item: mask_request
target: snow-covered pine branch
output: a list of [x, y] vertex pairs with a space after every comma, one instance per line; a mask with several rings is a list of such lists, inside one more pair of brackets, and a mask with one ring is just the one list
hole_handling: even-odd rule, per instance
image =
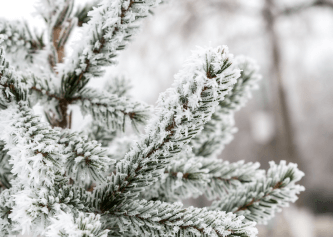
[[134, 145], [139, 138], [139, 136], [135, 135], [131, 135], [129, 136], [125, 136], [116, 138], [112, 143], [110, 146], [109, 153], [110, 158], [114, 159], [114, 160], [118, 161], [122, 160], [125, 156], [130, 150], [133, 145], [134, 147]]
[[[38, 76], [30, 72], [31, 73], [25, 73], [23, 77], [24, 77], [24, 82], [29, 84], [28, 91], [29, 89], [29, 100], [33, 102], [33, 104], [39, 102], [40, 104], [45, 106], [45, 109], [54, 109], [58, 103], [58, 101], [62, 99], [61, 96], [59, 88], [55, 85], [56, 78], [51, 74], [46, 76], [47, 75]], [[32, 97], [34, 97], [33, 99], [32, 101]]]
[[89, 12], [93, 10], [94, 7], [98, 7], [98, 3], [102, 2], [100, 1], [102, 0], [92, 0], [90, 1], [85, 3], [85, 5], [81, 6], [76, 10], [75, 15], [75, 16], [78, 20], [78, 26], [81, 27], [89, 21], [91, 17], [88, 14]]
[[[5, 59], [4, 54], [4, 50], [1, 46], [0, 49], [0, 109], [6, 109], [8, 105], [8, 104], [14, 101], [26, 100], [27, 98], [28, 91], [29, 87], [29, 84], [24, 81], [24, 79], [10, 66], [9, 62]], [[1, 40], [0, 38], [0, 42], [1, 44]]]
[[114, 236], [124, 236], [121, 234], [131, 233], [135, 236], [153, 236], [204, 237], [229, 237], [233, 236], [254, 237], [257, 233], [254, 222], [244, 222], [243, 218], [232, 213], [228, 213], [217, 211], [210, 211], [203, 208], [199, 208], [191, 207], [184, 209], [181, 203], [173, 203], [173, 204], [157, 201], [136, 200], [132, 201], [128, 200], [119, 209], [115, 211], [107, 224], [108, 227], [115, 232]]
[[90, 140], [95, 140], [99, 142], [102, 146], [103, 147], [108, 147], [111, 143], [116, 137], [117, 135], [117, 131], [112, 131], [108, 129], [104, 126], [101, 126], [99, 122], [93, 121], [90, 124], [89, 122], [85, 128], [83, 128], [83, 129]]
[[198, 48], [187, 61], [184, 68], [175, 76], [176, 80], [171, 88], [159, 96], [156, 116], [148, 123], [146, 130], [146, 135], [142, 136], [139, 140], [126, 155], [124, 159], [117, 163], [115, 173], [108, 180], [108, 184], [102, 186], [95, 190], [95, 196], [96, 200], [95, 207], [102, 212], [109, 212], [111, 213], [124, 203], [126, 199], [136, 197], [142, 190], [155, 182], [169, 163], [174, 154], [180, 152], [185, 144], [202, 129], [205, 123], [210, 120], [212, 114], [218, 104], [231, 89], [236, 80], [240, 74], [239, 70], [233, 67], [225, 67], [233, 62], [232, 55], [229, 54], [226, 46], [214, 48]]
[[12, 220], [8, 217], [11, 212], [13, 207], [15, 203], [12, 195], [16, 194], [14, 190], [11, 188], [12, 189], [7, 189], [3, 191], [1, 191], [0, 198], [0, 236], [8, 236], [11, 234], [17, 234], [20, 232], [18, 231], [13, 231], [12, 228]]
[[248, 100], [252, 96], [251, 91], [258, 88], [258, 82], [261, 78], [261, 76], [258, 72], [259, 67], [253, 59], [242, 56], [235, 57], [235, 64], [241, 71], [241, 76], [237, 79], [237, 83], [233, 87], [232, 91], [226, 96], [225, 100], [221, 101], [210, 121], [205, 126], [202, 132], [191, 141], [191, 145], [193, 146], [193, 152], [198, 156], [202, 156], [206, 157], [219, 155], [226, 144], [233, 140], [233, 135], [237, 130], [234, 120], [234, 112], [238, 110], [245, 105]]
[[[39, 117], [33, 114], [26, 101], [21, 101], [21, 96], [14, 96], [15, 99], [8, 101], [9, 96], [6, 96], [6, 106], [0, 113], [0, 127], [2, 132], [0, 137], [6, 144], [1, 150], [7, 149], [10, 156], [9, 162], [12, 166], [11, 172], [15, 175], [15, 179], [12, 183], [16, 186], [11, 188], [11, 192], [15, 191], [15, 198], [11, 197], [15, 203], [11, 206], [10, 214], [6, 218], [11, 220], [11, 231], [20, 231], [29, 233], [33, 228], [35, 233], [39, 234], [45, 232], [44, 228], [48, 225], [49, 218], [56, 214], [59, 210], [59, 206], [68, 213], [72, 213], [74, 209], [82, 208], [90, 205], [83, 205], [81, 198], [73, 197], [73, 194], [77, 193], [76, 189], [69, 186], [65, 192], [67, 176], [64, 183], [61, 176], [66, 171], [71, 176], [76, 172], [80, 172], [80, 176], [84, 175], [90, 177], [94, 180], [102, 180], [102, 173], [106, 164], [111, 160], [105, 156], [106, 152], [102, 150], [97, 142], [90, 142], [74, 133], [65, 132], [61, 135], [59, 131], [51, 129], [50, 126], [40, 122]], [[8, 64], [2, 71], [2, 77], [8, 79], [8, 75], [12, 76], [16, 73], [8, 68]], [[13, 84], [9, 84], [8, 88], [15, 92], [16, 88], [13, 86], [17, 80], [13, 77]], [[85, 190], [80, 190], [80, 196], [87, 195]], [[8, 191], [0, 193], [3, 199]], [[69, 169], [64, 171], [65, 163]], [[61, 188], [56, 189], [61, 181]], [[9, 226], [8, 221], [3, 225]], [[67, 199], [63, 192], [67, 193]], [[61, 195], [57, 199], [57, 193]], [[80, 157], [84, 159], [84, 163]]]
[[1, 227], [1, 222], [7, 229], [1, 229], [4, 233], [13, 234], [19, 234], [45, 235], [48, 227], [52, 223], [52, 219], [64, 212], [76, 218], [80, 212], [89, 213], [90, 196], [88, 192], [81, 188], [66, 184], [67, 180], [62, 178], [62, 181], [60, 175], [54, 186], [48, 188], [44, 186], [34, 189], [24, 189], [21, 187], [16, 185], [9, 189], [3, 191], [0, 196], [0, 212], [2, 219], [0, 222]]
[[61, 134], [59, 143], [64, 145], [65, 164], [65, 168], [66, 176], [70, 177], [76, 183], [88, 184], [92, 181], [99, 183], [105, 181], [105, 174], [111, 164], [114, 163], [107, 155], [107, 149], [101, 147], [101, 145], [96, 141], [90, 141], [87, 136], [80, 134], [64, 130]]
[[[132, 106], [126, 106], [127, 103], [132, 103], [137, 105], [136, 109], [130, 112], [124, 113], [125, 117], [129, 118], [132, 122], [132, 126], [133, 124], [136, 129], [138, 124], [144, 124], [150, 115], [151, 111], [150, 107], [141, 103], [131, 101], [128, 91], [132, 88], [130, 80], [124, 76], [114, 76], [107, 81], [104, 86], [104, 95], [109, 93], [108, 98], [115, 98], [117, 95], [122, 102], [127, 101], [123, 104], [128, 110]], [[113, 129], [106, 126], [97, 119], [95, 122], [95, 120], [90, 123], [83, 129], [88, 136], [90, 140], [95, 140], [101, 143], [105, 147], [109, 146], [114, 139], [119, 135], [118, 131]], [[125, 154], [128, 150], [127, 148], [126, 150], [122, 150], [122, 154]], [[120, 127], [123, 129], [125, 124], [123, 122]], [[114, 109], [110, 108], [111, 112]], [[125, 99], [125, 95], [128, 99]], [[91, 113], [94, 115], [95, 112]]]
[[69, 214], [64, 212], [62, 212], [51, 219], [52, 224], [49, 226], [45, 235], [47, 237], [57, 237], [61, 236], [80, 237], [90, 236], [97, 237], [107, 237], [109, 230], [102, 230], [102, 224], [100, 221], [100, 216], [92, 213], [88, 214], [80, 212], [76, 218]]
[[[0, 88], [1, 92], [0, 97], [0, 108], [2, 109], [6, 108], [6, 104], [7, 104], [13, 101], [27, 100], [36, 102], [36, 100], [42, 98], [47, 101], [60, 98], [59, 91], [52, 82], [54, 79], [51, 74], [48, 79], [42, 78], [35, 75], [31, 72], [20, 73], [12, 67], [8, 61], [5, 57], [5, 52], [3, 48], [4, 47], [0, 47]], [[37, 96], [39, 98], [32, 98]]]
[[0, 110], [0, 128], [1, 130], [0, 139], [6, 142], [5, 148], [10, 156], [10, 163], [13, 165], [12, 172], [16, 177], [16, 181], [23, 185], [25, 187], [35, 187], [39, 185], [43, 185], [50, 188], [54, 183], [56, 173], [62, 169], [61, 164], [63, 161], [61, 147], [57, 142], [59, 138], [59, 131], [51, 129], [51, 127], [47, 124], [40, 122], [40, 118], [32, 113], [31, 109], [27, 106], [27, 102], [20, 101], [18, 104], [12, 104], [5, 110]]
[[[89, 194], [84, 189], [67, 184], [68, 178], [76, 172], [81, 172], [75, 178], [79, 176], [86, 176], [94, 180], [99, 180], [104, 169], [104, 165], [110, 163], [110, 159], [104, 156], [105, 151], [95, 142], [88, 142], [76, 134], [72, 134], [66, 131], [62, 134], [57, 130], [53, 130], [48, 125], [41, 123], [39, 118], [32, 113], [26, 102], [19, 101], [17, 105], [13, 104], [5, 110], [0, 110], [0, 127], [2, 131], [0, 139], [6, 142], [5, 148], [10, 156], [9, 163], [13, 166], [11, 171], [15, 176], [15, 180], [11, 183], [16, 185], [10, 189], [11, 191], [6, 190], [0, 194], [1, 199], [9, 198], [7, 192], [12, 192], [16, 196], [10, 196], [13, 200], [14, 204], [10, 206], [10, 214], [6, 216], [12, 221], [11, 230], [26, 233], [42, 234], [45, 233], [45, 229], [50, 223], [50, 218], [54, 217], [59, 211], [63, 211], [76, 217], [78, 211], [88, 211], [90, 204]], [[66, 171], [69, 176], [63, 177]], [[12, 116], [7, 117], [8, 113]], [[85, 162], [82, 162], [82, 156]]]
[[69, 97], [83, 88], [92, 77], [100, 77], [104, 72], [101, 67], [116, 63], [114, 59], [118, 50], [123, 50], [137, 29], [136, 24], [138, 20], [147, 16], [150, 9], [158, 4], [161, 0], [103, 0], [98, 7], [89, 12], [90, 19], [87, 24], [83, 25], [82, 30], [82, 40], [76, 44], [72, 56], [68, 58], [63, 66], [59, 66], [59, 71], [62, 75], [62, 88], [64, 89], [65, 97]]
[[304, 175], [304, 173], [298, 169], [296, 164], [291, 163], [287, 164], [285, 161], [281, 161], [279, 165], [275, 164], [272, 160], [270, 163], [270, 168], [265, 176], [250, 184], [244, 186], [238, 190], [230, 193], [219, 201], [214, 202], [210, 208], [212, 210], [217, 210], [229, 212], [232, 212], [238, 215], [245, 216], [248, 220], [257, 222], [258, 223], [265, 223], [273, 217], [277, 211], [281, 211], [281, 208], [288, 206], [290, 202], [294, 202], [298, 199], [297, 194], [304, 190], [304, 187], [296, 184]]
[[252, 163], [253, 162], [245, 163], [241, 161], [230, 163], [227, 161], [223, 161], [212, 159], [208, 159], [206, 162], [203, 158], [202, 163], [204, 168], [209, 170], [210, 180], [204, 194], [209, 200], [220, 198], [218, 199], [223, 199], [225, 195], [234, 190], [242, 187], [242, 185], [254, 182], [257, 179], [263, 175], [263, 170], [258, 169], [260, 165], [258, 162]]
[[6, 59], [4, 53], [4, 49], [0, 46], [0, 109], [6, 109], [8, 105], [12, 102], [25, 101], [29, 101], [29, 103], [33, 104], [42, 99], [44, 102], [52, 100], [57, 97], [54, 86], [52, 82], [48, 82], [45, 78], [43, 79], [40, 78], [31, 73], [27, 73], [23, 75], [14, 70]]
[[27, 23], [20, 21], [8, 21], [4, 19], [0, 19], [0, 34], [4, 41], [4, 47], [8, 54], [11, 54], [16, 64], [19, 62], [26, 61], [33, 64], [34, 55], [40, 50], [44, 49], [45, 43], [43, 37], [43, 33], [39, 34], [31, 31]]
[[[27, 102], [20, 101], [17, 104], [11, 103], [6, 110], [0, 110], [0, 126], [1, 130], [0, 139], [6, 142], [5, 148], [10, 156], [9, 163], [13, 166], [11, 171], [16, 178], [11, 183], [16, 185], [9, 190], [14, 191], [14, 195], [10, 197], [15, 204], [11, 207], [10, 214], [6, 217], [10, 219], [11, 227], [12, 231], [30, 232], [32, 225], [44, 226], [44, 221], [40, 222], [40, 214], [46, 212], [45, 206], [34, 205], [39, 202], [43, 203], [42, 199], [54, 186], [57, 173], [61, 170], [62, 157], [60, 151], [61, 147], [57, 143], [59, 134], [48, 126], [40, 122], [39, 118], [31, 113], [31, 109], [27, 106]], [[2, 192], [0, 195], [4, 199], [7, 192]]]
[[1, 194], [1, 190], [10, 188], [11, 186], [10, 181], [13, 177], [12, 173], [11, 172], [12, 166], [9, 162], [10, 157], [7, 153], [7, 151], [4, 147], [3, 141], [2, 143], [0, 140], [0, 192]]
[[259, 163], [245, 163], [242, 161], [231, 163], [214, 158], [196, 157], [190, 152], [181, 154], [181, 158], [172, 161], [170, 165], [165, 169], [164, 174], [159, 181], [155, 183], [153, 187], [149, 187], [143, 194], [143, 198], [150, 200], [160, 199], [166, 201], [177, 201], [186, 199], [192, 197], [197, 197], [200, 195], [205, 194], [208, 199], [213, 199], [222, 198], [231, 191], [241, 187], [240, 186], [254, 181], [263, 174], [263, 170], [259, 170]]
[[117, 95], [111, 94], [105, 91], [100, 91], [95, 89], [89, 88], [83, 88], [80, 92], [75, 94], [73, 98], [70, 100], [72, 104], [77, 104], [80, 106], [81, 110], [84, 115], [89, 114], [91, 115], [95, 122], [99, 122], [101, 126], [106, 126], [108, 130], [112, 131], [117, 130], [124, 130], [126, 118], [131, 121], [131, 124], [136, 128], [141, 124], [145, 124], [145, 123], [149, 116], [150, 107], [146, 104], [135, 101], [130, 100], [124, 97], [118, 97]]
[[54, 68], [57, 64], [62, 62], [65, 55], [64, 47], [73, 29], [77, 24], [77, 18], [73, 17], [74, 0], [40, 0], [38, 8], [40, 14], [44, 19], [47, 24], [48, 39], [49, 41], [47, 49], [48, 49], [48, 59], [51, 70], [54, 70]]
[[129, 91], [132, 87], [131, 80], [124, 75], [119, 75], [115, 76], [112, 76], [106, 83], [104, 87], [106, 91], [112, 94], [114, 94], [120, 97], [126, 96], [126, 97], [130, 96], [128, 94]]

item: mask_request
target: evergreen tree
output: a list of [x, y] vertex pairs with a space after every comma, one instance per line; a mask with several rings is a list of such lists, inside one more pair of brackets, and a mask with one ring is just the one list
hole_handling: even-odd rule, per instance
[[[148, 16], [162, 0], [111, 0], [93, 1], [75, 10], [73, 0], [41, 0], [38, 8], [47, 26], [46, 31], [41, 34], [33, 33], [27, 23], [0, 20], [1, 45], [0, 61], [0, 236], [13, 236], [20, 233], [50, 237], [156, 236], [236, 236], [251, 237], [257, 234], [256, 223], [264, 223], [273, 217], [276, 211], [297, 199], [297, 194], [305, 188], [296, 184], [303, 176], [295, 164], [271, 163], [268, 171], [261, 170], [258, 163], [228, 162], [216, 158], [225, 146], [232, 140], [235, 130], [234, 113], [245, 105], [260, 78], [257, 65], [253, 60], [243, 56], [234, 58], [226, 46], [197, 48], [188, 59], [183, 68], [176, 76], [172, 87], [160, 95], [154, 112], [145, 104], [132, 99], [128, 96], [129, 80], [121, 77], [112, 78], [102, 91], [87, 87], [87, 82], [103, 75], [104, 67], [116, 64], [118, 51], [124, 49], [137, 31], [141, 19]], [[81, 132], [71, 132], [72, 115], [69, 105], [79, 105], [82, 113], [92, 115], [93, 121]], [[181, 199], [203, 195], [215, 202], [207, 208], [182, 208]], [[64, 47], [74, 27], [82, 27], [82, 39], [75, 44], [72, 55], [65, 57]], [[129, 121], [139, 134], [140, 126], [146, 124], [144, 134], [118, 138], [124, 131]], [[44, 107], [46, 122], [34, 114], [33, 107], [38, 103]]]

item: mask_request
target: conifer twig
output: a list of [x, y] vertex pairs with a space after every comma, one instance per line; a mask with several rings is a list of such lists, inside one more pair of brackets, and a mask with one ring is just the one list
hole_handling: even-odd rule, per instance
[[298, 199], [296, 194], [298, 194], [302, 191], [304, 191], [304, 187], [296, 184], [304, 175], [303, 171], [298, 170], [297, 165], [292, 163], [286, 164], [286, 161], [281, 161], [279, 165], [275, 164], [274, 162], [270, 162], [270, 168], [267, 172], [266, 177], [260, 178], [254, 182], [245, 186], [242, 190], [236, 190], [229, 194], [219, 201], [216, 201], [209, 209], [237, 213], [235, 214], [245, 216], [246, 219], [260, 223], [265, 223], [274, 216], [275, 212], [280, 211], [282, 207], [288, 206], [290, 202], [294, 202]]
[[202, 129], [204, 124], [210, 119], [215, 107], [231, 89], [231, 85], [235, 83], [239, 75], [239, 71], [231, 66], [232, 57], [228, 52], [226, 47], [219, 47], [215, 48], [201, 48], [193, 52], [192, 56], [187, 62], [185, 67], [176, 77], [175, 86], [159, 97], [158, 106], [159, 110], [156, 116], [149, 124], [146, 130], [147, 134], [138, 141], [124, 159], [117, 163], [116, 168], [116, 174], [112, 174], [107, 184], [96, 189], [95, 192], [96, 202], [95, 207], [102, 212], [111, 212], [121, 206], [126, 199], [135, 197], [145, 188], [154, 183], [168, 164], [172, 156], [181, 151], [183, 146]]

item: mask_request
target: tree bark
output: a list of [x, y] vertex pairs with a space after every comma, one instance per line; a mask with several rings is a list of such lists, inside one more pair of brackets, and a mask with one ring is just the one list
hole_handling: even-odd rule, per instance
[[281, 46], [280, 46], [278, 33], [276, 32], [275, 25], [276, 17], [274, 14], [275, 5], [274, 7], [274, 0], [265, 0], [265, 7], [263, 14], [266, 24], [271, 53], [271, 60], [272, 64], [271, 66], [272, 78], [271, 83], [273, 95], [273, 108], [275, 115], [276, 133], [276, 137], [273, 142], [275, 143], [274, 146], [279, 159], [283, 159], [292, 162], [296, 163], [301, 164], [301, 161], [297, 149], [290, 111], [288, 107], [287, 95], [283, 80], [281, 64], [282, 60], [281, 55]]

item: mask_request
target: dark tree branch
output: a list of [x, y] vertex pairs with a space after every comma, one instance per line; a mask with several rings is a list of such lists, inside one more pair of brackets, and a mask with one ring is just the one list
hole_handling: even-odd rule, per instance
[[321, 7], [331, 9], [333, 10], [333, 1], [327, 0], [317, 0], [309, 4], [304, 4], [294, 7], [287, 8], [282, 11], [278, 13], [278, 16], [287, 16], [300, 13], [301, 12], [309, 9], [315, 7]]

